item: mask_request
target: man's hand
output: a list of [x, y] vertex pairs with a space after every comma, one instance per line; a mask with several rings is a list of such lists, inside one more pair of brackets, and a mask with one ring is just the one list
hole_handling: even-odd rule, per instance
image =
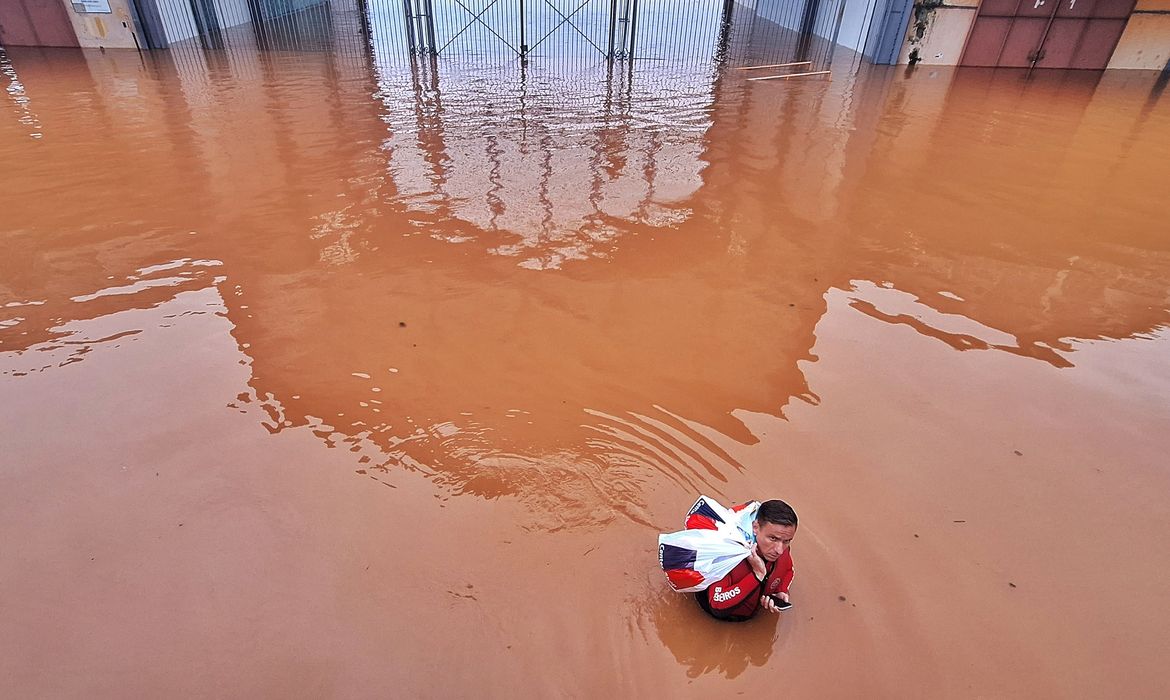
[[[771, 595], [766, 594], [761, 597], [761, 604], [764, 609], [770, 612], [777, 613], [781, 611], [780, 609]], [[789, 602], [789, 597], [788, 593], [778, 592], [774, 596], [786, 602]]]
[[753, 544], [751, 551], [748, 556], [747, 560], [753, 571], [757, 579], [763, 581], [767, 574], [766, 565], [759, 553], [757, 544]]

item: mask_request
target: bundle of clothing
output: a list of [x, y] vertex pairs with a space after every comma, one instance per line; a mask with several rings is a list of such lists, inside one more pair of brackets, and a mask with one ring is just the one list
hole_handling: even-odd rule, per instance
[[707, 496], [700, 496], [684, 518], [684, 530], [659, 535], [659, 560], [670, 586], [679, 593], [703, 591], [726, 576], [750, 554], [755, 541], [752, 525], [760, 503], [754, 500], [728, 509]]

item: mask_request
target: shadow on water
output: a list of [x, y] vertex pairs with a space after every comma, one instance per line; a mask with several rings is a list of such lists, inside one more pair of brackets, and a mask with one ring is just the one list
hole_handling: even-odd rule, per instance
[[[392, 485], [397, 469], [418, 470], [453, 494], [520, 498], [550, 529], [626, 518], [648, 524], [647, 495], [659, 489], [715, 495], [745, 470], [729, 448], [756, 441], [741, 411], [782, 416], [792, 400], [818, 402], [806, 376], [830, 289], [846, 290], [860, 314], [907, 327], [960, 351], [1003, 351], [1063, 367], [1074, 364], [1077, 339], [1138, 337], [1166, 326], [1169, 259], [1160, 176], [1170, 123], [1141, 104], [1158, 87], [1150, 77], [1050, 74], [1023, 81], [1009, 72], [865, 68], [827, 83], [749, 84], [734, 72], [679, 65], [610, 80], [597, 65], [572, 73], [506, 66], [495, 72], [361, 63], [343, 54], [232, 51], [199, 56], [10, 52], [8, 108], [19, 116], [0, 127], [4, 160], [24, 176], [3, 188], [7, 258], [0, 266], [0, 345], [10, 377], [84, 357], [62, 326], [68, 321], [109, 319], [101, 338], [142, 329], [116, 327], [118, 310], [156, 305], [186, 290], [216, 287], [253, 378], [232, 407], [259, 411], [269, 432], [308, 428], [329, 446], [351, 450], [357, 472]], [[68, 190], [70, 207], [53, 206], [47, 192]], [[695, 656], [676, 638], [676, 657]]]

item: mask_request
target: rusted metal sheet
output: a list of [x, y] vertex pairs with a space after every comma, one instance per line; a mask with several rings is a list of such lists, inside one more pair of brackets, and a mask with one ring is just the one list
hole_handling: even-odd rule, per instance
[[1012, 25], [997, 65], [1005, 67], [1028, 67], [1037, 48], [1042, 42], [1047, 22], [1046, 18], [1030, 17], [1016, 17]]
[[1058, 67], [1062, 68], [1071, 67], [1079, 55], [1079, 49], [1084, 32], [1089, 20], [1082, 18], [1054, 18], [1046, 38], [1037, 56], [1036, 66], [1044, 68], [1051, 67]]
[[1136, 0], [983, 0], [960, 63], [967, 66], [1105, 69], [1132, 11]]
[[1095, 4], [1093, 12], [1091, 16], [1095, 18], [1124, 19], [1128, 19], [1134, 8], [1135, 0], [1095, 0]]
[[996, 66], [1005, 41], [1012, 24], [1012, 19], [1008, 17], [992, 16], [978, 16], [971, 30], [961, 64], [967, 66]]
[[59, 0], [1, 0], [0, 5], [0, 46], [15, 46], [78, 47], [79, 43], [63, 2]]
[[1106, 67], [1116, 47], [1125, 28], [1127, 19], [1093, 19], [1089, 21], [1078, 52], [1068, 67], [1073, 68], [1102, 69]]
[[1066, 18], [1085, 18], [1092, 17], [1097, 4], [1099, 0], [1064, 0], [1057, 17]]

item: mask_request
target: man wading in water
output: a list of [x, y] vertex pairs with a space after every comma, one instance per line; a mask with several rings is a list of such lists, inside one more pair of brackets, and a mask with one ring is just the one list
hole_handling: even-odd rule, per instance
[[788, 504], [780, 500], [769, 500], [760, 505], [752, 526], [756, 541], [751, 554], [741, 562], [726, 576], [706, 589], [695, 594], [700, 606], [715, 618], [728, 621], [743, 621], [751, 618], [762, 608], [772, 612], [779, 612], [776, 600], [787, 603], [789, 599], [788, 590], [794, 575], [793, 562], [789, 546], [796, 533], [798, 523], [796, 514]]

